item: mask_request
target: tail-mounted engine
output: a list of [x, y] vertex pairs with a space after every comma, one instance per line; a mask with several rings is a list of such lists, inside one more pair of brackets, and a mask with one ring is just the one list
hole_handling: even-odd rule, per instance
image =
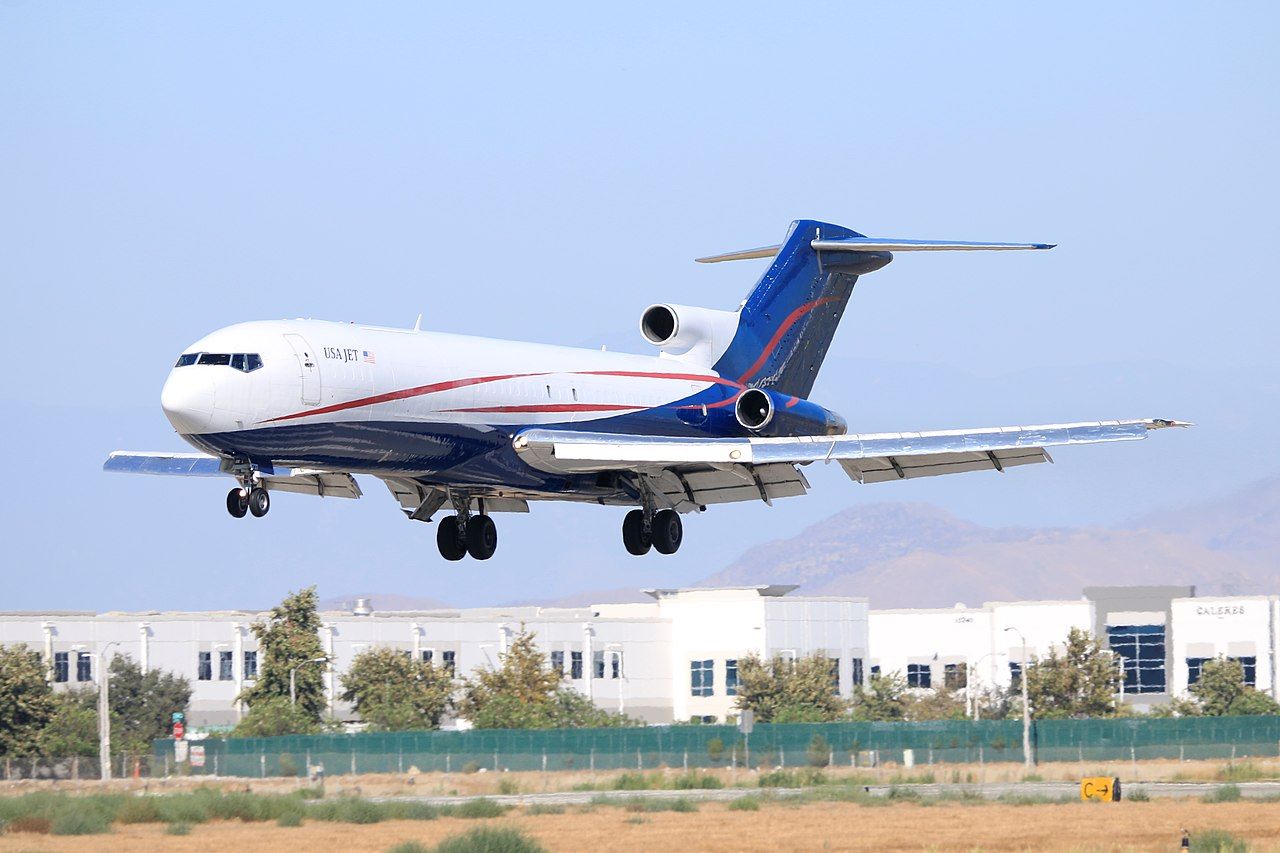
[[670, 304], [655, 304], [644, 310], [640, 322], [640, 329], [646, 340], [671, 356], [710, 367], [728, 347], [737, 331], [739, 319], [737, 312]]

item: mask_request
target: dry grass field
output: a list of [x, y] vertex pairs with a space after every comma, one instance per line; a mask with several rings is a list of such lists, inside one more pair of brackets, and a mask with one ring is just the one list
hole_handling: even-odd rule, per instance
[[706, 804], [694, 813], [634, 813], [621, 808], [570, 809], [564, 814], [529, 815], [518, 810], [487, 822], [446, 818], [430, 821], [396, 821], [367, 825], [308, 822], [297, 828], [228, 822], [195, 825], [186, 836], [167, 835], [163, 826], [152, 824], [116, 826], [109, 835], [70, 837], [16, 833], [0, 836], [0, 852], [109, 850], [113, 853], [141, 853], [154, 850], [197, 853], [295, 850], [356, 852], [384, 850], [411, 839], [428, 846], [483, 823], [518, 827], [553, 851], [601, 850], [606, 851], [690, 850], [723, 851], [839, 850], [1177, 850], [1183, 827], [1195, 833], [1221, 829], [1249, 842], [1252, 850], [1280, 850], [1280, 806], [1273, 803], [1204, 803], [1197, 801], [1159, 801], [1108, 804], [1017, 805], [938, 803], [930, 806], [904, 802], [874, 807], [849, 803], [763, 804], [759, 811], [733, 811], [722, 805]]

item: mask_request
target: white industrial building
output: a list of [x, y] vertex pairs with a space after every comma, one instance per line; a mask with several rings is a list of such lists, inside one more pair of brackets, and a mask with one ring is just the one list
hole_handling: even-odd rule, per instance
[[[352, 611], [322, 612], [321, 638], [329, 662], [322, 664], [329, 707], [340, 719], [353, 716], [341, 697], [341, 676], [356, 655], [370, 647], [388, 647], [453, 668], [460, 675], [496, 662], [515, 632], [525, 625], [570, 685], [601, 706], [655, 722], [723, 720], [735, 713], [738, 660], [747, 655], [799, 657], [817, 653], [831, 660], [833, 688], [846, 697], [872, 672], [901, 673], [913, 688], [1009, 686], [1025, 659], [1046, 656], [1075, 626], [1101, 636], [1125, 671], [1125, 700], [1142, 705], [1163, 701], [1188, 689], [1205, 661], [1223, 655], [1241, 660], [1249, 682], [1275, 697], [1280, 601], [1276, 596], [1196, 598], [1191, 587], [1089, 587], [1078, 601], [989, 602], [979, 607], [872, 611], [864, 598], [794, 596], [794, 585], [648, 590], [652, 602], [568, 608], [504, 607], [381, 613], [362, 600]], [[55, 686], [96, 683], [100, 661], [118, 653], [130, 655], [145, 668], [160, 668], [187, 677], [194, 687], [189, 719], [194, 726], [232, 725], [245, 710], [234, 699], [257, 672], [259, 651], [249, 626], [268, 617], [266, 612], [230, 611], [199, 613], [0, 612], [0, 645], [22, 644], [42, 652]]]

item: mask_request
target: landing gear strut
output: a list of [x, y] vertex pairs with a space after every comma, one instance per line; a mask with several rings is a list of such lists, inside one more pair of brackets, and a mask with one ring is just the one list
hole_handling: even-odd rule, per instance
[[490, 516], [484, 514], [472, 515], [470, 511], [470, 499], [466, 496], [451, 497], [456, 514], [441, 519], [437, 530], [437, 545], [442, 557], [450, 561], [458, 561], [468, 554], [476, 560], [488, 560], [496, 552], [498, 537], [496, 525]]
[[641, 556], [647, 554], [652, 547], [662, 554], [674, 554], [679, 548], [683, 537], [682, 522], [678, 513], [671, 509], [655, 510], [651, 495], [647, 489], [642, 489], [643, 505], [641, 509], [630, 510], [624, 518], [622, 534], [625, 548], [632, 555]]

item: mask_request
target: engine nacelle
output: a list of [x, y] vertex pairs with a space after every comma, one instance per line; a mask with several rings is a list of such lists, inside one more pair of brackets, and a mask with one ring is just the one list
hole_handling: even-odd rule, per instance
[[771, 395], [767, 392], [758, 388], [748, 388], [739, 395], [734, 406], [735, 417], [740, 425], [749, 430], [757, 432], [765, 428], [773, 419], [775, 408]]
[[739, 319], [738, 312], [663, 303], [652, 305], [643, 312], [640, 322], [640, 329], [646, 340], [664, 352], [676, 357], [708, 366], [715, 362], [728, 347], [737, 331]]

